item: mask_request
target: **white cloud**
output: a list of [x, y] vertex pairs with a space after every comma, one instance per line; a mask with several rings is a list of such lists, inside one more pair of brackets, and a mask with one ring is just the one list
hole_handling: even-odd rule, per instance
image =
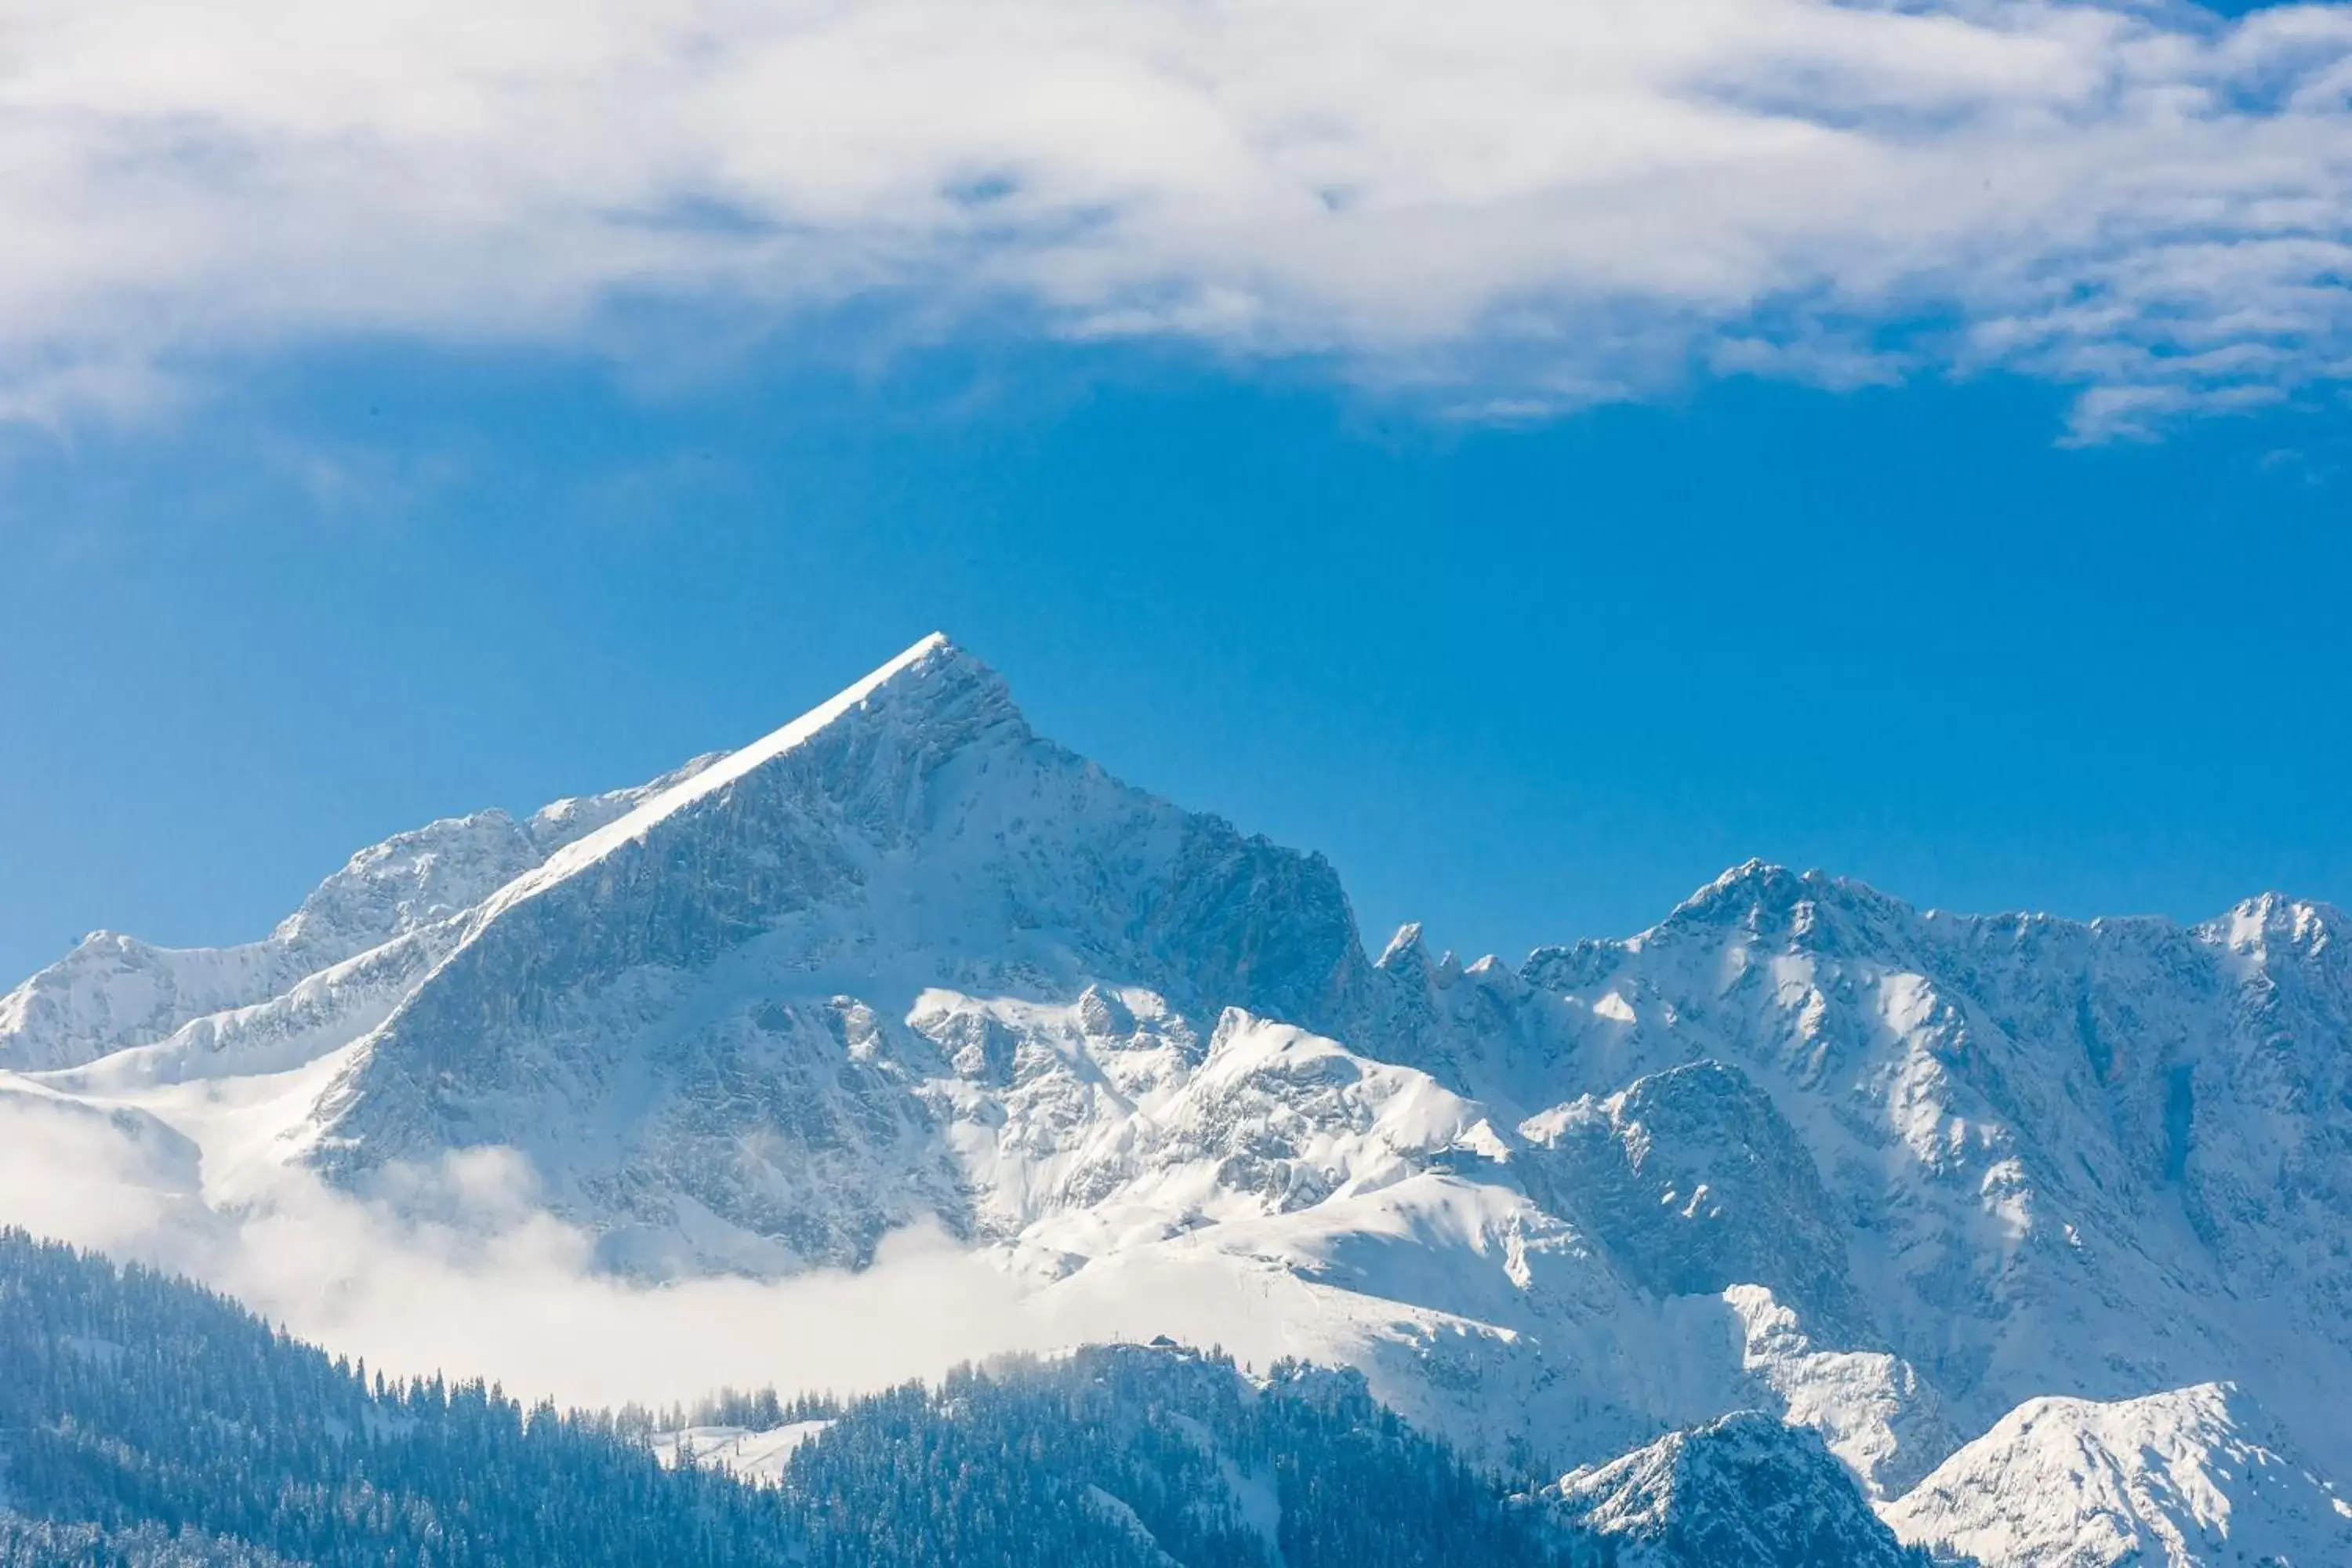
[[1929, 368], [2014, 370], [2081, 389], [2076, 435], [2094, 439], [2344, 379], [2352, 351], [2352, 5], [2282, 7], [2231, 24], [2189, 7], [1966, 0], [1938, 7], [1790, 0], [775, 0], [348, 1], [329, 7], [262, 0], [16, 0], [0, 25], [0, 412], [58, 417], [83, 402], [152, 401], [155, 373], [315, 334], [391, 333], [461, 340], [575, 340], [620, 299], [714, 297], [773, 318], [887, 288], [950, 313], [1015, 306], [1061, 333], [1181, 335], [1244, 354], [1319, 354], [1380, 383], [1432, 387], [1446, 406], [1551, 407], [1662, 386], [1691, 373], [1776, 374], [1847, 385]]
[[1352, 1331], [1342, 1312], [1319, 1341], [1306, 1340], [1296, 1286], [1279, 1292], [1218, 1256], [1089, 1271], [1081, 1289], [1050, 1290], [922, 1224], [891, 1234], [865, 1270], [817, 1270], [776, 1281], [708, 1276], [647, 1286], [597, 1270], [594, 1237], [539, 1208], [536, 1183], [521, 1157], [496, 1148], [455, 1152], [426, 1167], [397, 1167], [383, 1194], [363, 1199], [328, 1185], [300, 1166], [272, 1167], [233, 1203], [206, 1198], [197, 1145], [142, 1110], [96, 1110], [12, 1079], [0, 1084], [0, 1224], [197, 1279], [301, 1337], [395, 1375], [485, 1376], [528, 1400], [544, 1394], [580, 1406], [689, 1401], [721, 1386], [855, 1394], [941, 1373], [960, 1362], [1167, 1332], [1192, 1342], [1218, 1342], [1260, 1365], [1314, 1343], [1339, 1358]]

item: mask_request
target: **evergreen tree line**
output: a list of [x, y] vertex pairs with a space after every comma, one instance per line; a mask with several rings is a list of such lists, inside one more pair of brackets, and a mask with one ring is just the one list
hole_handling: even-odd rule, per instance
[[[604, 1414], [524, 1405], [482, 1382], [389, 1381], [278, 1332], [225, 1298], [137, 1266], [126, 1268], [11, 1230], [0, 1232], [0, 1568], [524, 1568], [805, 1564], [812, 1568], [1136, 1568], [1176, 1563], [1189, 1568], [1606, 1568], [1619, 1553], [1380, 1406], [1359, 1374], [1286, 1363], [1255, 1381], [1223, 1356], [1168, 1347], [1097, 1347], [1057, 1359], [1008, 1361], [849, 1401], [729, 1391], [694, 1406]], [[650, 1436], [690, 1425], [768, 1428], [796, 1421], [823, 1423], [774, 1487], [744, 1484], [707, 1460], [661, 1465]]]
[[1535, 1510], [1376, 1403], [1360, 1375], [1283, 1363], [1260, 1388], [1221, 1355], [1136, 1347], [1094, 1347], [1055, 1362], [1022, 1361], [953, 1372], [935, 1390], [910, 1384], [857, 1403], [793, 1457], [787, 1488], [810, 1535], [813, 1562], [829, 1568], [866, 1565], [1180, 1563], [1202, 1568], [1402, 1568], [1409, 1564], [1492, 1564], [1498, 1568], [1570, 1562], [1570, 1543]]
[[[139, 1267], [125, 1268], [12, 1231], [0, 1233], [0, 1497], [17, 1514], [115, 1533], [153, 1530], [236, 1543], [319, 1568], [456, 1568], [459, 1565], [779, 1564], [793, 1561], [793, 1530], [782, 1497], [698, 1468], [667, 1472], [608, 1415], [524, 1407], [490, 1385], [431, 1379], [392, 1384], [275, 1331], [228, 1300]], [[33, 1550], [21, 1525], [9, 1551]]]
[[259, 1548], [189, 1531], [173, 1532], [151, 1523], [109, 1531], [89, 1525], [31, 1519], [0, 1512], [0, 1568], [299, 1568], [285, 1559]]
[[618, 1429], [634, 1434], [672, 1433], [693, 1427], [730, 1427], [764, 1432], [794, 1423], [837, 1418], [843, 1412], [843, 1401], [831, 1394], [803, 1393], [786, 1399], [771, 1387], [747, 1391], [726, 1386], [690, 1403], [679, 1402], [657, 1408], [633, 1403], [622, 1406], [614, 1415]]

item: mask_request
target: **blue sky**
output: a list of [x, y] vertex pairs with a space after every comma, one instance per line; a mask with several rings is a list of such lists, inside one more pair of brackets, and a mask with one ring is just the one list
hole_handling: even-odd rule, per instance
[[435, 5], [355, 4], [295, 26], [196, 28], [173, 8], [32, 7], [38, 39], [0, 71], [12, 262], [0, 270], [0, 976], [27, 972], [97, 925], [179, 942], [255, 936], [353, 848], [435, 816], [625, 784], [772, 728], [937, 626], [1003, 669], [1036, 725], [1140, 784], [1336, 859], [1371, 934], [1409, 917], [1466, 953], [1636, 929], [1747, 855], [1851, 873], [1924, 904], [2206, 915], [2265, 887], [2352, 902], [2352, 725], [2342, 624], [2351, 583], [2352, 6], [2277, 8], [2245, 25], [2187, 7], [1855, 8], [1804, 0], [1708, 0], [1706, 28], [1647, 9], [1475, 0], [1435, 41], [1406, 10], [1102, 6], [887, 0], [804, 13], [664, 5], [435, 28]]
[[1371, 928], [1412, 916], [1465, 952], [1638, 929], [1723, 866], [1751, 854], [1848, 872], [1929, 904], [2204, 915], [2262, 888], [2352, 897], [2352, 708], [2344, 696], [2347, 421], [2332, 407], [2201, 421], [2156, 443], [2060, 447], [2061, 396], [2012, 380], [1834, 394], [1742, 379], [1517, 427], [1440, 424], [1352, 391], [1134, 349], [993, 344], [929, 351], [874, 374], [809, 371], [792, 345], [691, 390], [629, 391], [593, 362], [376, 348], [257, 365], [201, 416], [160, 430], [16, 443], [5, 532], [13, 611], [0, 626], [2, 958], [25, 972], [97, 924], [184, 942], [255, 935], [353, 847], [434, 816], [624, 784], [777, 724], [937, 626], [1004, 670], [1037, 727], [1160, 792], [1334, 857]]

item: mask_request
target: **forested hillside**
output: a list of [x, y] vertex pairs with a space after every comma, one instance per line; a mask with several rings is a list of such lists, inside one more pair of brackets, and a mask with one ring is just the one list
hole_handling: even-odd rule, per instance
[[1282, 1365], [1261, 1388], [1221, 1358], [1169, 1348], [1105, 1347], [1060, 1360], [951, 1373], [936, 1392], [912, 1386], [858, 1402], [793, 1458], [786, 1483], [824, 1564], [853, 1565], [1045, 1561], [997, 1552], [1041, 1529], [1058, 1563], [1179, 1562], [1202, 1568], [1282, 1563], [1291, 1568], [1370, 1568], [1423, 1563], [1533, 1564], [1590, 1560], [1549, 1539], [1538, 1505], [1505, 1499], [1496, 1484], [1373, 1402], [1357, 1374]]
[[11, 1231], [0, 1235], [0, 1566], [247, 1567], [327, 1565], [865, 1564], [1342, 1565], [1582, 1563], [1593, 1555], [1551, 1531], [1545, 1517], [1374, 1403], [1357, 1376], [1286, 1365], [1260, 1385], [1221, 1359], [1168, 1348], [1118, 1347], [950, 1375], [936, 1391], [914, 1386], [801, 1415], [827, 1422], [774, 1487], [752, 1487], [709, 1465], [662, 1466], [637, 1422], [523, 1405], [480, 1384], [385, 1383], [272, 1330], [228, 1300], [153, 1272], [113, 1264]]
[[228, 1300], [142, 1268], [124, 1268], [12, 1232], [0, 1237], [0, 1493], [19, 1514], [121, 1531], [147, 1526], [199, 1532], [322, 1567], [349, 1564], [761, 1564], [793, 1561], [784, 1500], [699, 1470], [666, 1471], [607, 1417], [526, 1408], [481, 1384], [387, 1384], [275, 1331]]

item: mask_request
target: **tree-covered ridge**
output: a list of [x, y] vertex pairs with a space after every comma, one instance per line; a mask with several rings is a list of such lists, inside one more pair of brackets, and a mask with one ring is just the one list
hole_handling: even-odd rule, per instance
[[[0, 1568], [753, 1568], [789, 1563], [815, 1568], [1717, 1568], [1906, 1559], [1817, 1439], [1756, 1416], [1738, 1444], [1709, 1432], [1672, 1437], [1604, 1468], [1574, 1497], [1485, 1475], [1373, 1400], [1360, 1374], [1286, 1363], [1255, 1379], [1224, 1357], [1159, 1342], [1006, 1362], [851, 1401], [732, 1394], [663, 1417], [530, 1409], [481, 1383], [388, 1383], [274, 1330], [231, 1301], [183, 1281], [0, 1229]], [[814, 1429], [772, 1487], [752, 1485], [691, 1456], [665, 1467], [652, 1442], [656, 1423], [688, 1423]]]
[[954, 1372], [935, 1391], [911, 1385], [856, 1404], [794, 1457], [787, 1482], [824, 1564], [1017, 1563], [1045, 1561], [1016, 1550], [1031, 1521], [1060, 1544], [1051, 1560], [1075, 1563], [1181, 1563], [1203, 1568], [1356, 1568], [1457, 1563], [1528, 1565], [1572, 1561], [1543, 1516], [1373, 1401], [1360, 1376], [1284, 1364], [1261, 1386], [1215, 1354], [1129, 1346], [1090, 1348], [1062, 1360]]
[[326, 1568], [355, 1565], [759, 1564], [792, 1562], [793, 1530], [782, 1498], [696, 1468], [669, 1472], [607, 1416], [524, 1407], [481, 1384], [386, 1383], [282, 1334], [225, 1299], [137, 1266], [125, 1268], [10, 1231], [0, 1234], [0, 1492], [18, 1514], [114, 1532], [193, 1532]]
[[110, 1531], [89, 1524], [27, 1519], [0, 1511], [0, 1568], [299, 1568], [288, 1560], [257, 1547], [190, 1531], [172, 1531], [153, 1523]]
[[1540, 1518], [1371, 1400], [1360, 1378], [1286, 1365], [1261, 1386], [1220, 1357], [1129, 1346], [952, 1373], [935, 1391], [914, 1385], [845, 1404], [741, 1399], [729, 1414], [828, 1421], [775, 1488], [751, 1488], [710, 1467], [662, 1468], [636, 1419], [526, 1407], [479, 1383], [386, 1383], [272, 1329], [227, 1300], [140, 1267], [124, 1268], [12, 1231], [0, 1232], [0, 1568], [234, 1568], [701, 1564], [1282, 1564], [1286, 1567], [1561, 1563]]

